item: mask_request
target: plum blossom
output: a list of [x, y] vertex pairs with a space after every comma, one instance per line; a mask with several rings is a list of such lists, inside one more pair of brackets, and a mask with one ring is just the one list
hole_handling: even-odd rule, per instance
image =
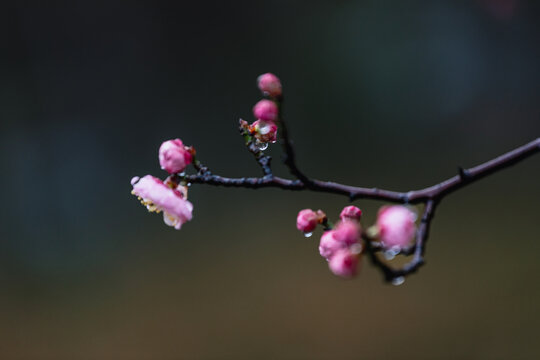
[[262, 92], [263, 94], [268, 95], [274, 97], [278, 97], [282, 95], [282, 86], [280, 81], [278, 77], [271, 73], [266, 73], [261, 75], [257, 78], [258, 87]]
[[158, 213], [162, 211], [164, 220], [167, 225], [179, 230], [184, 223], [192, 219], [192, 215], [193, 207], [192, 203], [185, 199], [185, 195], [181, 191], [186, 189], [172, 188], [159, 179], [150, 175], [147, 175], [141, 178], [135, 177], [130, 181], [133, 186], [132, 194], [137, 196], [150, 212], [154, 212]]
[[361, 229], [358, 223], [350, 221], [341, 221], [336, 227], [334, 231], [334, 237], [337, 241], [341, 242], [347, 246], [350, 246], [359, 242], [361, 235]]
[[275, 143], [277, 138], [277, 133], [278, 127], [274, 122], [270, 121], [257, 120], [251, 125], [251, 129], [253, 133], [255, 138], [261, 143]]
[[416, 214], [407, 207], [400, 205], [393, 205], [391, 206], [384, 206], [379, 210], [376, 224], [380, 240], [386, 248], [401, 248], [408, 245], [414, 237], [416, 230], [415, 222], [416, 218]]
[[318, 214], [314, 211], [310, 209], [304, 209], [298, 212], [296, 225], [298, 230], [307, 233], [311, 232], [315, 229], [319, 222], [319, 218]]
[[344, 248], [338, 250], [330, 259], [328, 264], [331, 272], [336, 275], [345, 278], [352, 278], [357, 274], [358, 270], [359, 258], [359, 254], [352, 250], [348, 248]]
[[316, 226], [325, 222], [327, 218], [325, 213], [321, 210], [314, 211], [310, 209], [304, 209], [298, 212], [296, 225], [298, 230], [303, 231], [301, 232], [309, 233], [315, 230]]
[[162, 169], [166, 170], [170, 174], [176, 173], [184, 171], [187, 166], [192, 162], [193, 157], [189, 150], [185, 147], [180, 139], [176, 139], [163, 142], [159, 149], [159, 161]]
[[328, 260], [333, 256], [336, 251], [341, 249], [346, 248], [346, 244], [342, 242], [336, 240], [334, 236], [336, 230], [330, 230], [325, 232], [324, 232], [320, 240], [319, 247], [319, 251], [321, 256], [327, 260]]
[[348, 206], [343, 209], [340, 215], [340, 219], [343, 221], [348, 219], [351, 220], [360, 221], [362, 214], [362, 210], [355, 206], [350, 205], [352, 206]]
[[255, 118], [268, 122], [269, 121], [275, 121], [278, 116], [278, 105], [273, 101], [265, 99], [261, 100], [254, 106], [253, 111]]
[[350, 221], [345, 221], [340, 223], [332, 230], [326, 231], [322, 236], [319, 245], [319, 252], [326, 260], [330, 260], [339, 249], [350, 248], [361, 249], [360, 238], [360, 226]]

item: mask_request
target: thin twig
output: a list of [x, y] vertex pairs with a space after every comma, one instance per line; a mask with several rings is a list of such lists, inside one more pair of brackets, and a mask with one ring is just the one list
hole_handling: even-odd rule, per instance
[[253, 137], [248, 132], [245, 126], [245, 120], [240, 119], [239, 124], [240, 122], [239, 128], [240, 134], [244, 137], [245, 141], [245, 145], [249, 152], [253, 154], [257, 162], [260, 166], [263, 172], [264, 178], [271, 178], [273, 175], [271, 167], [271, 157], [264, 154], [263, 150], [262, 150], [256, 145]]
[[282, 96], [278, 101], [278, 108], [279, 110], [278, 117], [281, 127], [281, 134], [283, 150], [284, 151], [283, 160], [284, 164], [288, 167], [292, 175], [302, 182], [302, 183], [306, 188], [315, 189], [316, 187], [313, 180], [306, 176], [298, 167], [296, 163], [296, 157], [292, 141], [289, 136], [286, 122], [284, 120], [282, 114], [282, 106], [283, 101]]

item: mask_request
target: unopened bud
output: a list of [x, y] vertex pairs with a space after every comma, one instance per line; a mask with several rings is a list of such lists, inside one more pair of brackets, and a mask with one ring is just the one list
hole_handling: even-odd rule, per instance
[[385, 248], [399, 247], [400, 248], [408, 245], [413, 238], [416, 231], [415, 220], [417, 215], [407, 207], [401, 205], [383, 206], [379, 211], [376, 225], [379, 231], [379, 238]]
[[163, 142], [159, 149], [159, 160], [161, 168], [165, 170], [171, 174], [180, 172], [184, 171], [187, 166], [192, 162], [192, 155], [188, 148], [184, 146], [180, 139], [176, 139]]
[[258, 88], [261, 90], [264, 95], [268, 95], [272, 97], [278, 97], [282, 95], [282, 86], [280, 81], [278, 77], [271, 73], [266, 73], [259, 76], [257, 80], [258, 84]]
[[357, 274], [359, 261], [359, 255], [354, 253], [350, 249], [346, 248], [339, 250], [333, 255], [329, 261], [329, 268], [331, 272], [338, 276], [345, 278], [352, 278]]
[[253, 111], [255, 118], [265, 121], [275, 121], [278, 116], [278, 108], [275, 102], [270, 100], [262, 99], [254, 106]]

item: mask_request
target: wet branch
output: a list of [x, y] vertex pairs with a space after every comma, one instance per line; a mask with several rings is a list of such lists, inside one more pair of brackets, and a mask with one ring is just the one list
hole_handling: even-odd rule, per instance
[[269, 187], [300, 191], [305, 190], [345, 195], [352, 201], [358, 199], [373, 199], [406, 204], [425, 203], [424, 209], [414, 244], [407, 248], [402, 249], [401, 255], [412, 255], [412, 259], [402, 267], [397, 269], [387, 264], [377, 253], [384, 250], [381, 245], [368, 239], [366, 234], [363, 234], [366, 253], [373, 264], [381, 270], [386, 281], [393, 282], [400, 281], [400, 278], [415, 272], [424, 264], [424, 254], [430, 226], [436, 207], [444, 197], [456, 191], [489, 175], [515, 164], [527, 158], [540, 151], [540, 137], [502, 155], [479, 165], [468, 169], [459, 168], [457, 175], [432, 186], [423, 189], [404, 192], [399, 192], [374, 188], [365, 188], [318, 180], [309, 178], [300, 171], [295, 162], [294, 150], [286, 129], [285, 124], [281, 119], [281, 128], [283, 144], [285, 155], [284, 161], [296, 179], [289, 179], [273, 176], [269, 157], [254, 144], [252, 139], [245, 142], [248, 149], [255, 157], [263, 171], [264, 177], [253, 177], [231, 178], [213, 175], [204, 167], [195, 175], [187, 175], [180, 178], [191, 183], [230, 187], [239, 187], [255, 189]]
[[366, 188], [313, 179], [304, 174], [297, 165], [293, 144], [282, 116], [282, 98], [275, 99], [279, 108], [278, 118], [284, 155], [283, 161], [294, 178], [290, 179], [274, 176], [271, 167], [271, 156], [266, 156], [246, 127], [247, 122], [240, 120], [239, 130], [244, 139], [248, 151], [253, 154], [263, 173], [263, 177], [250, 177], [232, 178], [215, 175], [211, 172], [197, 160], [193, 161], [198, 174], [191, 175], [179, 174], [174, 176], [180, 181], [195, 184], [203, 184], [228, 187], [238, 187], [255, 189], [271, 187], [297, 191], [307, 190], [312, 191], [345, 195], [352, 201], [359, 199], [372, 199], [405, 204], [424, 204], [423, 213], [418, 227], [414, 244], [400, 250], [400, 254], [411, 256], [411, 260], [400, 268], [391, 267], [383, 258], [380, 253], [386, 251], [382, 245], [370, 238], [366, 233], [361, 234], [364, 241], [364, 252], [369, 258], [374, 266], [378, 267], [383, 274], [386, 281], [398, 284], [402, 282], [405, 276], [415, 272], [424, 264], [424, 254], [429, 233], [430, 226], [437, 206], [444, 197], [489, 175], [513, 165], [527, 158], [540, 151], [540, 137], [534, 140], [484, 163], [467, 169], [459, 167], [458, 174], [437, 184], [422, 189], [403, 192], [374, 188]]
[[407, 203], [412, 204], [423, 203], [430, 199], [439, 200], [445, 196], [488, 175], [512, 165], [540, 151], [540, 137], [526, 144], [478, 166], [467, 169], [461, 169], [462, 173], [429, 187], [423, 189], [404, 192], [398, 192], [384, 189], [359, 187], [314, 179], [309, 179], [310, 187], [299, 179], [288, 179], [275, 176], [271, 177], [250, 177], [232, 178], [215, 175], [205, 176], [200, 174], [192, 175], [186, 175], [185, 179], [191, 183], [204, 184], [229, 187], [259, 188], [272, 187], [297, 191], [304, 190], [345, 195], [352, 200], [363, 199], [369, 199], [380, 200], [397, 203]]

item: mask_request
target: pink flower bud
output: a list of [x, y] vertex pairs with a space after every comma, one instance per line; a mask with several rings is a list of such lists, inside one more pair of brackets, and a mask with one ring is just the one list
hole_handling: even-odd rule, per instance
[[159, 161], [162, 169], [166, 170], [170, 174], [176, 173], [184, 171], [187, 166], [192, 162], [192, 155], [183, 144], [180, 139], [175, 139], [163, 142], [159, 150]]
[[316, 227], [319, 222], [319, 215], [314, 211], [310, 209], [304, 209], [299, 212], [297, 216], [297, 224], [296, 222], [297, 229], [303, 232], [308, 233], [312, 232]]
[[352, 220], [359, 221], [361, 218], [362, 212], [358, 207], [354, 206], [350, 205], [352, 206], [348, 206], [343, 209], [340, 215], [340, 218], [342, 221], [347, 219]]
[[270, 121], [266, 122], [262, 120], [257, 120], [250, 126], [254, 133], [254, 136], [259, 142], [264, 143], [275, 143], [277, 138], [277, 132], [278, 128], [276, 124]]
[[359, 224], [355, 222], [346, 220], [341, 222], [335, 227], [334, 232], [334, 237], [336, 241], [341, 242], [347, 246], [349, 246], [358, 243], [360, 240], [361, 234], [361, 230]]
[[276, 121], [278, 114], [278, 108], [275, 102], [270, 100], [263, 99], [256, 104], [253, 109], [254, 116], [258, 119], [265, 121]]
[[343, 242], [335, 240], [335, 230], [325, 231], [321, 238], [319, 246], [319, 251], [321, 256], [328, 260], [339, 250], [347, 247], [347, 245]]
[[132, 194], [137, 196], [150, 212], [158, 212], [163, 211], [164, 221], [167, 225], [172, 226], [176, 229], [180, 229], [184, 223], [192, 219], [192, 215], [193, 205], [185, 199], [183, 194], [177, 189], [170, 188], [159, 179], [150, 175], [147, 175], [142, 178], [135, 177], [130, 181], [133, 186]]
[[403, 247], [409, 244], [415, 235], [416, 229], [415, 222], [416, 218], [416, 214], [405, 206], [397, 205], [390, 206], [384, 206], [379, 211], [376, 225], [378, 229], [380, 239], [384, 246], [388, 248], [395, 247]]
[[264, 93], [262, 94], [268, 95], [274, 97], [278, 97], [282, 95], [282, 86], [280, 81], [278, 77], [271, 73], [266, 73], [259, 76], [257, 80], [258, 84], [258, 88]]
[[350, 278], [354, 277], [357, 273], [359, 261], [359, 255], [350, 251], [348, 248], [338, 250], [330, 259], [329, 262], [329, 267], [332, 273], [338, 276], [345, 278]]

